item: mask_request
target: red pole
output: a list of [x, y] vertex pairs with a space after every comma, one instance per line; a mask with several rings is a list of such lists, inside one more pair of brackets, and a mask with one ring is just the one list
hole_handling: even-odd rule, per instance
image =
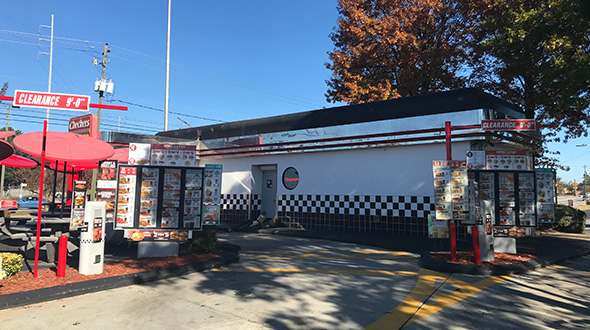
[[57, 277], [65, 277], [66, 267], [67, 251], [67, 247], [68, 237], [65, 235], [61, 235], [59, 241], [59, 253], [58, 258]]
[[43, 191], [45, 160], [46, 143], [47, 129], [47, 119], [44, 122], [43, 134], [42, 147], [41, 157], [40, 184], [39, 193], [38, 214], [38, 218], [36, 236], [35, 258], [34, 265], [34, 277], [35, 279], [38, 275], [39, 247], [40, 243], [41, 220], [42, 216], [42, 209]]
[[479, 242], [479, 236], [478, 227], [476, 226], [472, 226], [472, 235], [474, 254], [474, 258], [477, 265], [481, 264], [481, 258]]
[[452, 156], [451, 139], [451, 123], [450, 121], [446, 121], [445, 124], [445, 132], [446, 150], [447, 160], [452, 160]]
[[450, 236], [451, 260], [454, 261], [456, 260], [456, 233], [455, 224], [456, 223], [452, 222], [450, 224]]

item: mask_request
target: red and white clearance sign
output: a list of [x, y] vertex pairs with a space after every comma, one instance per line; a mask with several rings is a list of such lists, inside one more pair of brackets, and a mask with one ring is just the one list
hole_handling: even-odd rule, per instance
[[484, 131], [488, 130], [493, 131], [532, 131], [536, 130], [536, 124], [534, 119], [510, 119], [506, 120], [482, 120], [481, 127]]
[[26, 91], [16, 90], [13, 102], [13, 107], [24, 107], [45, 108], [80, 111], [89, 111], [90, 100], [90, 96], [54, 93], [40, 92]]

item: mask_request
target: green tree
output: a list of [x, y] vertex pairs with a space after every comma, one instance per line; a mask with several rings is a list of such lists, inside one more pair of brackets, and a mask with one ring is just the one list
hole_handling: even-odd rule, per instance
[[471, 81], [477, 86], [523, 108], [528, 118], [536, 118], [538, 122], [558, 124], [560, 129], [565, 130], [565, 139], [587, 135], [586, 129], [590, 121], [588, 108], [590, 104], [590, 2], [586, 0], [475, 0], [465, 2], [462, 8], [465, 17], [473, 23], [471, 46], [473, 53], [470, 63], [472, 70]]

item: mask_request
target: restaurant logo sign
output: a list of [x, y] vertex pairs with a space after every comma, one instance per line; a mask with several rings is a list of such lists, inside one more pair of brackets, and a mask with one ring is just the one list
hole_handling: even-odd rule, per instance
[[54, 93], [40, 92], [26, 91], [16, 90], [13, 102], [13, 107], [20, 107], [47, 108], [64, 110], [85, 111], [89, 111], [90, 101], [90, 96]]
[[97, 116], [94, 114], [87, 115], [71, 118], [68, 125], [68, 132], [97, 138]]
[[536, 124], [534, 119], [510, 119], [506, 120], [482, 120], [481, 127], [483, 131], [532, 131], [536, 130]]
[[282, 180], [283, 182], [284, 187], [289, 190], [292, 190], [296, 188], [299, 182], [299, 176], [298, 172], [295, 168], [291, 167], [289, 167], [284, 171]]

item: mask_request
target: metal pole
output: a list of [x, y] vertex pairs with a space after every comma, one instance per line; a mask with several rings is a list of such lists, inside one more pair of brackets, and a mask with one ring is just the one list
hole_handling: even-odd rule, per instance
[[[106, 73], [107, 55], [110, 50], [108, 48], [108, 43], [106, 43], [104, 47], [102, 65], [101, 82], [106, 80]], [[97, 179], [98, 175], [98, 169], [93, 169], [91, 187], [90, 198], [93, 202], [95, 200], [96, 186]], [[102, 110], [99, 106], [97, 113], [97, 131], [100, 136], [101, 111]], [[99, 104], [103, 103], [104, 92], [99, 90]]]
[[164, 131], [168, 131], [169, 113], [169, 77], [170, 55], [170, 37], [171, 15], [171, 0], [168, 0], [168, 13], [167, 36], [166, 63], [165, 86], [165, 110], [164, 127]]
[[[51, 18], [51, 28], [50, 49], [50, 58], [49, 69], [48, 88], [48, 92], [51, 92], [52, 74], [52, 69], [53, 49], [53, 38], [54, 32], [53, 34], [54, 28], [54, 16], [52, 13]], [[50, 109], [48, 108], [47, 107], [46, 120], [49, 121], [49, 115]]]
[[[0, 183], [0, 188], [2, 189], [2, 193], [4, 196], [6, 195], [4, 187], [5, 183], [5, 166], [3, 165], [1, 166]], [[9, 119], [10, 111], [11, 107], [9, 105], [7, 108], [6, 128], [6, 131], [8, 131], [9, 125]]]

